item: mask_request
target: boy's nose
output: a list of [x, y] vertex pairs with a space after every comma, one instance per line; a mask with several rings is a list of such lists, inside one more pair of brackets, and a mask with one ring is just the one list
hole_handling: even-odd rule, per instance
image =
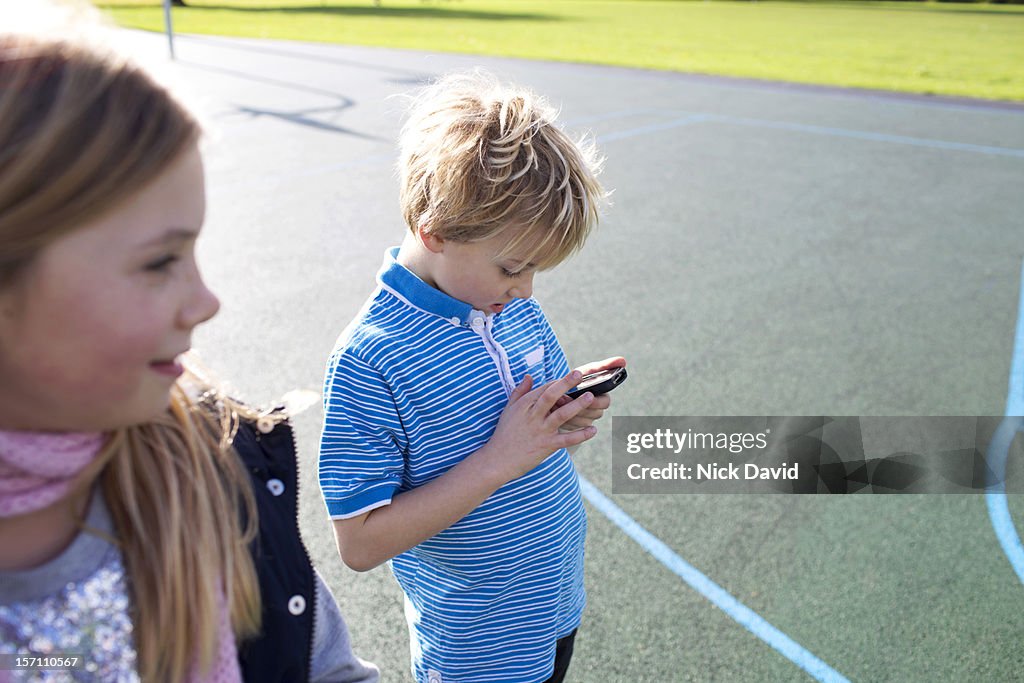
[[532, 294], [533, 274], [531, 273], [526, 275], [512, 287], [509, 291], [510, 296], [517, 298], [529, 298]]

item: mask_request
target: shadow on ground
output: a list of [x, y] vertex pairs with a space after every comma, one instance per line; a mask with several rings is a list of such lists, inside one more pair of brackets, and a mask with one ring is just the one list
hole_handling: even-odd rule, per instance
[[[394, 18], [494, 21], [562, 21], [560, 16], [549, 14], [525, 13], [451, 9], [439, 6], [425, 5], [421, 7], [351, 6], [310, 5], [300, 6], [256, 6], [199, 4], [189, 0], [186, 7], [176, 7], [175, 12], [198, 12], [214, 10], [226, 10], [238, 12], [295, 14], [318, 14], [330, 16], [353, 17], [369, 16], [383, 19]], [[154, 7], [154, 3], [139, 3], [135, 4], [99, 5], [104, 9], [145, 9]]]

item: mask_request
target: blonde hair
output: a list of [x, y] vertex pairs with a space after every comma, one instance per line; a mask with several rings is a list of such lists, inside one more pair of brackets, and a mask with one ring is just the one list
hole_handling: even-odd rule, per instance
[[[86, 483], [98, 479], [113, 516], [129, 579], [139, 674], [144, 681], [182, 681], [197, 663], [204, 669], [212, 663], [217, 649], [221, 590], [227, 598], [232, 627], [239, 642], [259, 632], [261, 608], [258, 580], [249, 549], [259, 527], [250, 478], [230, 444], [238, 418], [245, 410], [208, 390], [194, 398], [179, 384], [172, 390], [169, 410], [148, 423], [116, 429]], [[126, 60], [93, 47], [53, 38], [0, 34], [0, 286], [13, 286], [47, 245], [128, 199], [198, 141], [200, 131], [195, 119], [146, 73]]]
[[581, 247], [595, 224], [606, 195], [598, 180], [602, 162], [593, 144], [583, 139], [576, 143], [555, 123], [557, 112], [542, 98], [525, 88], [501, 85], [493, 76], [479, 71], [468, 74], [453, 74], [434, 83], [413, 99], [410, 116], [402, 131], [400, 143], [401, 206], [406, 223], [414, 234], [422, 225], [432, 234], [459, 242], [482, 241], [511, 229], [510, 239], [499, 256], [515, 254], [543, 269], [557, 265]]

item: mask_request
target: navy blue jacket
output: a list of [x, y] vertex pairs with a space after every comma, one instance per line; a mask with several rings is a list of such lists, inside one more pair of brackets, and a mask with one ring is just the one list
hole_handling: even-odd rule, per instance
[[251, 476], [259, 517], [259, 535], [252, 548], [263, 603], [261, 636], [239, 644], [239, 659], [244, 680], [248, 683], [302, 683], [309, 680], [312, 655], [316, 581], [312, 564], [301, 538], [298, 523], [298, 470], [293, 432], [290, 424], [280, 423], [268, 434], [261, 433], [254, 423], [242, 421], [233, 444]]

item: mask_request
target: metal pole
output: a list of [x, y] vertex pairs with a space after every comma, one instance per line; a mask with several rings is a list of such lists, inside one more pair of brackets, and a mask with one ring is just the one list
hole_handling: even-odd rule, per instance
[[174, 60], [175, 56], [173, 34], [173, 27], [171, 13], [171, 0], [163, 0], [163, 5], [166, 31], [168, 40], [170, 55], [171, 59]]

